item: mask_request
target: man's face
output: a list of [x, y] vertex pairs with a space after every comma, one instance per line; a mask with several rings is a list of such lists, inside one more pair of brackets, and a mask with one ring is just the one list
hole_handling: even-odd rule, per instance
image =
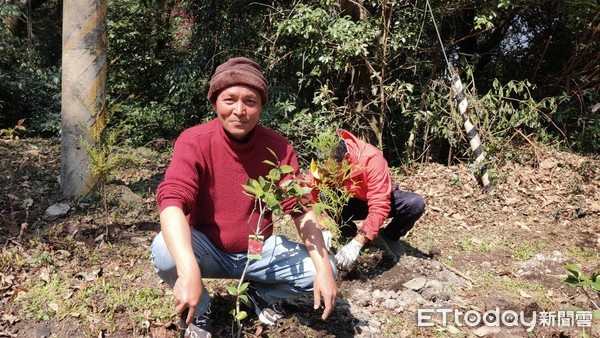
[[241, 142], [245, 141], [248, 135], [256, 125], [263, 107], [259, 92], [254, 88], [242, 85], [237, 85], [226, 88], [220, 92], [213, 107], [217, 114], [218, 118], [226, 132], [234, 139]]

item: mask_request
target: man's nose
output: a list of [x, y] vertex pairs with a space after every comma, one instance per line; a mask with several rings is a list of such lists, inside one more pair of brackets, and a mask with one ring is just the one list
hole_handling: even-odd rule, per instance
[[239, 115], [243, 115], [245, 112], [245, 107], [243, 103], [244, 102], [238, 101], [234, 106], [234, 114]]

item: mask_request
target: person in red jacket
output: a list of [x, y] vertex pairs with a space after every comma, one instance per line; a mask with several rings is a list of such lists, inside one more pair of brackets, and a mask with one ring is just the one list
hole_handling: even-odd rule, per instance
[[[342, 222], [348, 222], [340, 228], [343, 237], [354, 237], [351, 241], [342, 247], [335, 256], [338, 268], [345, 269], [350, 269], [356, 260], [362, 247], [368, 242], [373, 240], [378, 236], [383, 241], [384, 245], [397, 260], [400, 249], [399, 239], [407, 234], [424, 212], [425, 208], [424, 200], [419, 194], [401, 190], [393, 183], [388, 164], [380, 150], [376, 147], [358, 138], [347, 130], [339, 129], [336, 133], [340, 139], [338, 144], [330, 156], [338, 162], [347, 161], [350, 168], [350, 174], [346, 175], [342, 183], [351, 198], [343, 208], [340, 217]], [[355, 225], [354, 220], [363, 220], [360, 229]], [[387, 218], [392, 218], [386, 227], [382, 227]], [[313, 175], [309, 175], [308, 181], [314, 180]]]
[[250, 260], [245, 278], [250, 284], [247, 295], [252, 306], [262, 322], [271, 325], [276, 324], [284, 315], [277, 305], [277, 301], [309, 292], [313, 292], [315, 310], [324, 305], [322, 318], [326, 319], [334, 308], [337, 289], [335, 281], [337, 271], [333, 259], [329, 256], [317, 218], [311, 209], [299, 212], [294, 209], [295, 199], [281, 202], [282, 209], [292, 216], [303, 243], [296, 243], [282, 236], [274, 235], [269, 213], [261, 224], [252, 196], [245, 195], [243, 187], [249, 178], [267, 177], [271, 168], [264, 160], [291, 166], [294, 171], [280, 181], [300, 178], [297, 158], [289, 142], [283, 137], [259, 124], [259, 116], [268, 99], [268, 85], [257, 63], [244, 57], [236, 57], [220, 65], [211, 78], [208, 98], [218, 116], [213, 120], [187, 129], [176, 140], [171, 161], [164, 178], [158, 187], [156, 199], [160, 209], [161, 232], [155, 237], [151, 247], [152, 262], [159, 276], [172, 288], [176, 309], [187, 327], [184, 336], [210, 337], [210, 299], [202, 278], [240, 278], [248, 258], [249, 245], [260, 248], [250, 237], [258, 230], [263, 237], [261, 258]]

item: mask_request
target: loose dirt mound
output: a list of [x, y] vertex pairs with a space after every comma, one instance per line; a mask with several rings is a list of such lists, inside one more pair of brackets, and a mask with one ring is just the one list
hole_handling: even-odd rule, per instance
[[[291, 316], [279, 327], [262, 327], [252, 315], [245, 323], [244, 335], [250, 337], [442, 337], [450, 336], [539, 337], [575, 337], [583, 331], [593, 337], [600, 337], [599, 320], [594, 320], [591, 328], [575, 307], [590, 313], [600, 305], [598, 293], [589, 288], [574, 288], [565, 284], [565, 264], [578, 264], [586, 275], [600, 268], [600, 160], [547, 149], [518, 154], [526, 165], [505, 159], [502, 165], [493, 169], [495, 186], [488, 194], [481, 192], [468, 166], [423, 165], [396, 179], [403, 189], [419, 192], [426, 199], [427, 211], [404, 242], [405, 252], [396, 264], [375, 244], [365, 249], [353, 271], [340, 273], [338, 305], [329, 320], [323, 321], [312, 309], [312, 298], [300, 299], [283, 304]], [[0, 337], [64, 336], [83, 337], [173, 337], [177, 335], [169, 290], [155, 275], [149, 263], [148, 245], [159, 228], [153, 194], [168, 162], [168, 155], [148, 149], [122, 150], [123, 160], [108, 187], [107, 205], [61, 199], [57, 177], [59, 173], [58, 144], [44, 140], [0, 141], [0, 204], [0, 237], [3, 250], [0, 259]], [[215, 337], [231, 336], [231, 310], [235, 302], [223, 287], [232, 281], [213, 281], [208, 284], [213, 296], [213, 323]], [[457, 311], [474, 315], [496, 310], [489, 322], [510, 310], [523, 315], [523, 321], [503, 322], [499, 326], [470, 322]], [[48, 207], [60, 201], [70, 206], [69, 214], [54, 221], [45, 221], [42, 216]], [[537, 319], [535, 328], [527, 326], [533, 318]], [[165, 308], [164, 313], [156, 313], [155, 308]]]

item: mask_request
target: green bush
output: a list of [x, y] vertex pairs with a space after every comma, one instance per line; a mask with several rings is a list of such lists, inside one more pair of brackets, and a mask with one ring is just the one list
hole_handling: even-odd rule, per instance
[[11, 19], [22, 20], [26, 19], [19, 5], [0, 4], [0, 127], [13, 127], [19, 120], [24, 118], [29, 133], [40, 134], [44, 136], [57, 136], [60, 128], [60, 28], [60, 20], [56, 20], [58, 14], [52, 0], [50, 3], [39, 8], [31, 18], [33, 22], [30, 36], [25, 36], [20, 32], [12, 32], [6, 23]]

